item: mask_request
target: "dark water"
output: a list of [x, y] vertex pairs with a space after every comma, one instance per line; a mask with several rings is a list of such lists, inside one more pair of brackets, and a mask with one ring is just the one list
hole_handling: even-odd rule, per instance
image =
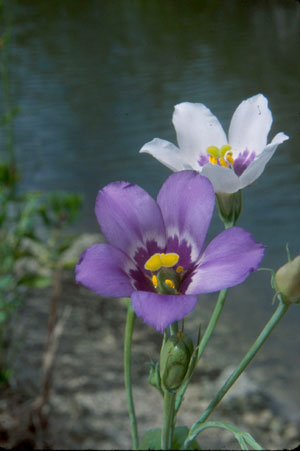
[[[97, 190], [114, 180], [126, 180], [139, 184], [155, 196], [170, 171], [149, 156], [137, 154], [142, 145], [153, 138], [158, 137], [176, 142], [171, 120], [174, 105], [182, 101], [202, 102], [211, 108], [227, 129], [233, 111], [242, 100], [260, 92], [268, 98], [274, 120], [270, 138], [282, 130], [292, 138], [279, 147], [263, 175], [254, 185], [244, 190], [244, 210], [240, 224], [268, 246], [263, 266], [277, 268], [286, 261], [285, 244], [288, 240], [293, 255], [300, 253], [300, 159], [299, 144], [300, 6], [296, 0], [233, 0], [225, 2], [221, 0], [186, 1], [182, 0], [50, 0], [10, 0], [9, 6], [12, 18], [11, 72], [14, 103], [23, 109], [15, 124], [17, 162], [22, 174], [22, 188], [43, 190], [60, 189], [83, 193], [85, 197], [85, 206], [77, 228], [83, 231], [94, 231], [98, 228], [92, 211]], [[284, 392], [287, 409], [295, 416], [300, 398], [298, 387], [300, 372], [298, 360], [300, 308], [295, 307], [289, 311], [262, 354], [266, 366], [267, 384], [270, 390]], [[241, 341], [241, 353], [255, 337], [272, 311], [269, 275], [260, 273], [251, 277], [244, 288], [235, 288], [228, 310], [235, 341]], [[211, 236], [222, 229], [217, 217], [213, 222]]]

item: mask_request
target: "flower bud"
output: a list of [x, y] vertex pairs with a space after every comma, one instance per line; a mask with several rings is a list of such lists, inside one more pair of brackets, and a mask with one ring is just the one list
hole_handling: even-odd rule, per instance
[[300, 255], [296, 257], [296, 258], [279, 268], [275, 275], [275, 286], [276, 290], [280, 292], [283, 296], [283, 300], [290, 303], [296, 303], [300, 302]]
[[237, 222], [242, 210], [242, 191], [240, 190], [232, 194], [222, 193], [216, 193], [216, 197], [219, 210], [219, 215], [221, 219], [225, 224], [226, 228], [234, 226]]
[[167, 390], [173, 392], [179, 388], [185, 377], [193, 351], [193, 344], [191, 339], [185, 334], [179, 333], [170, 337], [165, 343], [161, 352], [160, 361], [160, 374], [163, 387]]

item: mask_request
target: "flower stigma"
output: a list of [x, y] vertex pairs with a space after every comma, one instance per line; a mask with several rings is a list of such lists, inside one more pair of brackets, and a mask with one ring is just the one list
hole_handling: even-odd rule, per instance
[[219, 148], [216, 146], [209, 146], [206, 151], [209, 156], [209, 163], [216, 165], [219, 165], [225, 167], [232, 167], [234, 163], [233, 154], [230, 150], [231, 150], [231, 146], [227, 144], [226, 144]]

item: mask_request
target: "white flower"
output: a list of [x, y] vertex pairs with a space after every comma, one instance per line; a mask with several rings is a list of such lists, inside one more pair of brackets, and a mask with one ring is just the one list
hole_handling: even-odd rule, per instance
[[262, 173], [267, 163], [273, 155], [279, 144], [290, 138], [282, 132], [278, 133], [268, 145], [267, 138], [272, 122], [272, 114], [268, 107], [268, 100], [261, 93], [242, 102], [237, 108], [232, 117], [227, 138], [225, 133], [219, 121], [206, 106], [200, 103], [192, 103], [186, 102], [176, 105], [173, 117], [173, 122], [176, 132], [179, 148], [167, 141], [156, 138], [145, 144], [139, 152], [150, 154], [170, 169], [175, 172], [187, 169], [193, 169], [208, 177], [212, 183], [216, 193], [233, 193], [253, 183]]

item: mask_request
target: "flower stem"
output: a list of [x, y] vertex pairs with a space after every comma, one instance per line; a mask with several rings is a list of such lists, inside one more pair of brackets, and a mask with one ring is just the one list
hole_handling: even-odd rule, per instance
[[187, 446], [190, 441], [189, 437], [191, 437], [194, 431], [201, 423], [205, 422], [210, 415], [228, 391], [248, 365], [257, 353], [278, 323], [288, 310], [289, 306], [290, 305], [280, 302], [276, 310], [260, 334], [238, 366], [224, 384], [218, 392], [198, 421], [194, 423], [191, 429], [187, 440], [184, 446]]
[[208, 325], [202, 338], [200, 342], [198, 353], [198, 360], [200, 359], [214, 330], [219, 318], [225, 303], [227, 294], [227, 289], [220, 291], [216, 305]]
[[163, 421], [162, 429], [161, 442], [161, 448], [164, 450], [169, 450], [172, 448], [173, 434], [175, 405], [176, 394], [172, 393], [165, 389], [164, 396]]
[[138, 449], [138, 435], [134, 404], [132, 391], [131, 370], [131, 354], [132, 336], [134, 327], [135, 319], [135, 314], [132, 308], [129, 300], [127, 303], [127, 313], [125, 333], [124, 354], [124, 366], [125, 386], [127, 397], [130, 422], [131, 432], [133, 444], [133, 449], [136, 450]]
[[[226, 298], [228, 289], [220, 291], [216, 305], [214, 310], [204, 334], [200, 342], [197, 358], [199, 360], [201, 357], [212, 334], [222, 311]], [[193, 374], [184, 382], [179, 391], [177, 395], [175, 411], [178, 412], [178, 411], [182, 403], [184, 394], [190, 381]]]

